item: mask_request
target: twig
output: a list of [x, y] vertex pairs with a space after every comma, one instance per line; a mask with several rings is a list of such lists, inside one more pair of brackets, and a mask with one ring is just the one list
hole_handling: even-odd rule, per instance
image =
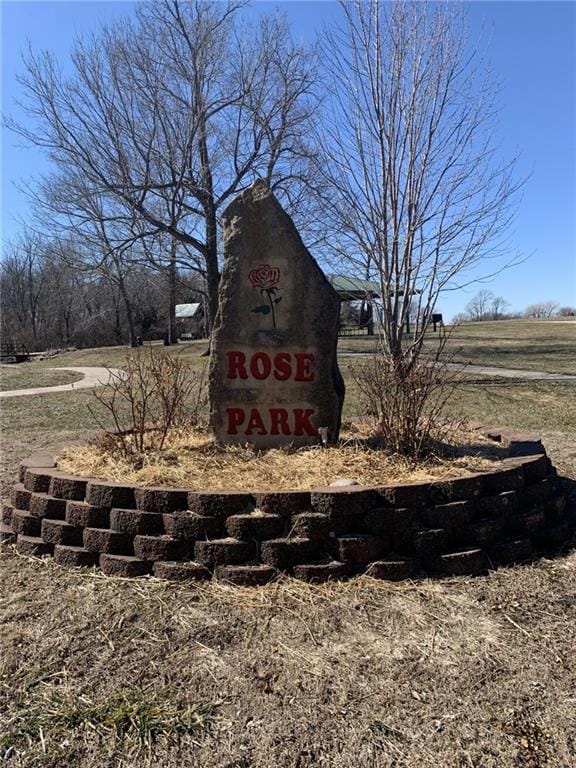
[[[291, 648], [280, 641], [277, 643], [286, 650], [295, 656], [303, 660], [308, 664], [312, 665], [314, 662], [301, 653]], [[323, 673], [310, 669], [306, 671], [308, 671], [313, 675], [321, 677]]]
[[503, 613], [504, 618], [512, 625], [524, 634], [525, 636], [530, 637], [530, 636], [529, 632], [522, 627], [517, 623], [509, 616], [505, 613]]

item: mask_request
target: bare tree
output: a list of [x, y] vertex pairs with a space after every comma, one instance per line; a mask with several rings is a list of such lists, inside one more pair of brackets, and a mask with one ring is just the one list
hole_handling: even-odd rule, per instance
[[81, 290], [77, 274], [60, 257], [56, 243], [29, 230], [25, 230], [17, 240], [6, 244], [0, 268], [0, 288], [2, 295], [0, 314], [3, 336], [23, 343], [31, 349], [40, 349], [48, 345], [69, 345], [81, 306], [80, 296]]
[[466, 312], [458, 313], [452, 317], [451, 325], [456, 326], [470, 321], [470, 315]]
[[45, 257], [45, 249], [41, 238], [35, 233], [26, 229], [15, 242], [7, 244], [5, 256], [2, 265], [2, 305], [7, 312], [4, 316], [4, 333], [8, 332], [12, 334], [18, 329], [20, 340], [35, 346], [38, 343], [42, 332], [43, 312], [42, 296], [46, 281], [47, 273], [44, 267]]
[[501, 319], [507, 309], [510, 305], [510, 302], [501, 296], [494, 296], [491, 302], [490, 309], [490, 314], [492, 319], [497, 320]]
[[259, 176], [267, 180], [297, 212], [303, 205], [302, 191], [310, 179], [310, 150], [306, 143], [316, 105], [314, 62], [303, 48], [292, 43], [286, 24], [281, 18], [264, 19], [255, 32], [241, 28], [235, 20], [243, 4], [174, 0], [139, 5], [135, 21], [126, 20], [78, 43], [72, 54], [74, 74], [66, 79], [50, 53], [25, 56], [26, 75], [21, 79], [28, 122], [10, 127], [45, 150], [60, 170], [83, 178], [89, 194], [113, 200], [133, 222], [134, 234], [144, 238], [162, 235], [181, 244], [202, 263], [207, 289], [209, 318], [215, 316], [219, 275], [219, 212], [235, 194]]
[[[43, 237], [38, 232], [26, 231], [15, 241], [5, 243], [0, 264], [0, 324], [3, 339], [25, 344], [30, 350], [73, 346], [89, 346], [126, 343], [129, 338], [134, 341], [138, 335], [157, 338], [164, 333], [168, 316], [169, 288], [165, 270], [153, 269], [141, 254], [117, 253], [114, 248], [106, 250], [106, 236], [101, 239], [86, 228], [81, 238], [74, 239], [74, 229], [68, 229], [63, 237], [51, 237], [48, 229]], [[176, 297], [197, 298], [199, 290], [197, 281], [189, 275], [178, 274]]]
[[[465, 30], [459, 7], [448, 3], [403, 2], [380, 3], [375, 0], [342, 2], [345, 25], [328, 33], [324, 45], [333, 118], [325, 121], [328, 160], [321, 165], [332, 186], [334, 219], [341, 236], [336, 248], [345, 258], [350, 270], [379, 281], [383, 307], [382, 342], [400, 377], [413, 366], [423, 348], [425, 333], [441, 291], [467, 284], [481, 266], [488, 274], [502, 267], [498, 260], [505, 253], [503, 235], [511, 218], [518, 183], [513, 180], [514, 161], [499, 164], [491, 135], [496, 114], [494, 85], [482, 77], [482, 65], [465, 49]], [[410, 331], [405, 330], [410, 304], [418, 305]]]
[[136, 266], [150, 266], [165, 276], [170, 299], [165, 337], [170, 343], [177, 338], [175, 324], [175, 308], [180, 269], [197, 273], [204, 283], [206, 273], [202, 261], [194, 251], [190, 252], [172, 236], [164, 233], [153, 233], [146, 230], [141, 220], [125, 207], [117, 198], [92, 191], [81, 174], [68, 172], [45, 177], [38, 185], [35, 196], [37, 227], [40, 231], [52, 233], [53, 239], [76, 244], [74, 248], [62, 249], [62, 257], [69, 256], [76, 269], [86, 272], [96, 272], [115, 286], [124, 305], [131, 345], [135, 347], [137, 338], [133, 316], [133, 301], [127, 286], [128, 276]]
[[476, 294], [466, 305], [465, 310], [471, 319], [475, 321], [483, 321], [491, 317], [491, 309], [496, 298], [491, 291], [484, 289]]
[[[440, 416], [432, 395], [444, 381], [444, 393], [451, 393], [450, 376], [443, 358], [447, 335], [444, 327], [425, 347], [426, 334], [442, 291], [464, 286], [475, 279], [481, 266], [486, 278], [503, 267], [497, 260], [504, 254], [503, 235], [511, 218], [517, 184], [513, 179], [514, 162], [498, 163], [492, 140], [495, 116], [494, 85], [482, 79], [482, 67], [465, 48], [465, 26], [458, 7], [449, 3], [431, 3], [406, 0], [383, 3], [373, 0], [341, 0], [344, 23], [325, 34], [324, 46], [331, 117], [324, 121], [326, 156], [320, 167], [334, 194], [330, 210], [339, 238], [334, 247], [353, 273], [378, 281], [382, 301], [381, 362], [370, 373], [364, 370], [357, 379], [367, 405], [380, 403], [379, 424], [388, 444], [412, 454], [431, 443], [431, 411]], [[407, 424], [415, 431], [410, 440], [404, 439]], [[447, 397], [435, 401], [444, 407]], [[382, 397], [373, 397], [378, 388]]]
[[[66, 173], [43, 180], [39, 187], [40, 193], [36, 195], [38, 225], [46, 232], [51, 232], [60, 261], [78, 273], [82, 273], [85, 279], [94, 274], [99, 275], [111, 286], [123, 305], [127, 324], [130, 346], [136, 346], [136, 332], [134, 324], [132, 300], [127, 285], [128, 275], [132, 265], [131, 248], [138, 238], [134, 236], [124, 210], [115, 200], [93, 192], [79, 174]], [[119, 342], [123, 335], [120, 330]]]
[[535, 303], [530, 305], [525, 309], [524, 314], [526, 317], [539, 319], [542, 318], [548, 318], [556, 314], [559, 308], [559, 304], [554, 301], [550, 300], [548, 301]]

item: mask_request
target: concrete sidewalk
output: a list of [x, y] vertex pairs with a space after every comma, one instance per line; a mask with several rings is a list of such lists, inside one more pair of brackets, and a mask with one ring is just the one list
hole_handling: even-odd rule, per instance
[[[453, 363], [446, 366], [451, 370], [461, 370], [468, 374], [476, 374], [485, 376], [496, 377], [534, 381], [548, 381], [552, 382], [556, 381], [576, 383], [576, 375], [572, 374], [567, 374], [542, 372], [524, 369], [514, 369], [459, 363]], [[339, 357], [365, 357], [370, 356], [370, 353], [362, 352], [344, 352], [339, 354]]]
[[109, 369], [102, 367], [60, 367], [56, 368], [50, 368], [47, 370], [62, 370], [78, 372], [84, 375], [84, 378], [77, 382], [66, 384], [43, 387], [38, 387], [0, 392], [0, 398], [25, 396], [30, 395], [49, 394], [57, 392], [62, 392], [93, 388], [107, 383], [113, 375], [117, 375], [122, 373], [117, 369]]
[[[78, 372], [84, 375], [83, 379], [75, 383], [0, 392], [0, 398], [45, 394], [93, 388], [107, 383], [113, 375], [121, 374], [120, 369], [109, 369], [102, 367], [60, 367], [47, 370], [65, 370]], [[565, 382], [576, 384], [576, 375], [542, 372], [523, 369], [512, 369], [486, 366], [457, 364], [448, 364], [449, 369], [490, 377], [497, 377], [530, 381]], [[367, 357], [370, 353], [358, 352], [343, 352], [338, 357]]]
[[576, 375], [542, 372], [535, 371], [524, 369], [513, 369], [475, 365], [456, 364], [449, 364], [449, 368], [453, 370], [458, 370], [462, 369], [465, 373], [473, 373], [486, 376], [537, 381], [559, 381], [576, 383]]

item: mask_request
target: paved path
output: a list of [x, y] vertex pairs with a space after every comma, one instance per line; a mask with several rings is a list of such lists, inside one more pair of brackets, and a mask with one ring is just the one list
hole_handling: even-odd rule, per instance
[[[535, 381], [556, 381], [569, 382], [576, 385], [576, 375], [572, 374], [566, 374], [542, 372], [524, 369], [514, 369], [458, 363], [454, 363], [447, 366], [450, 370], [461, 370], [467, 374], [476, 374], [486, 376]], [[361, 352], [343, 352], [338, 355], [344, 357], [362, 357], [369, 356], [371, 353]]]
[[[90, 388], [107, 383], [112, 374], [120, 374], [119, 369], [109, 369], [102, 367], [59, 367], [48, 370], [66, 370], [78, 372], [84, 375], [83, 379], [75, 383], [0, 392], [0, 398], [55, 393]], [[541, 372], [523, 369], [513, 369], [474, 365], [449, 364], [449, 368], [456, 370], [463, 370], [468, 374], [476, 374], [486, 376], [535, 381], [558, 381], [576, 384], [576, 375]], [[345, 352], [338, 355], [344, 357], [365, 357], [368, 353], [358, 352]]]
[[64, 370], [77, 372], [83, 374], [84, 378], [74, 383], [42, 387], [5, 391], [0, 393], [0, 398], [5, 397], [13, 397], [30, 395], [47, 394], [91, 388], [107, 383], [111, 377], [111, 374], [118, 374], [121, 372], [117, 369], [109, 369], [102, 367], [59, 367], [57, 368], [50, 368], [47, 370]]
[[576, 383], [576, 375], [533, 371], [525, 369], [512, 369], [477, 365], [449, 364], [449, 368], [453, 370], [458, 370], [463, 368], [465, 373], [473, 373], [487, 376], [529, 380], [536, 381], [559, 381]]

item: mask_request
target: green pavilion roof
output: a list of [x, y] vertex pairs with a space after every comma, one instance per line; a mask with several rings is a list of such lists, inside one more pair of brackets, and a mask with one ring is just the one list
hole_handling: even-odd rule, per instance
[[343, 297], [361, 299], [368, 296], [375, 297], [380, 297], [380, 288], [377, 282], [364, 279], [340, 275], [327, 275], [328, 279], [338, 294]]

